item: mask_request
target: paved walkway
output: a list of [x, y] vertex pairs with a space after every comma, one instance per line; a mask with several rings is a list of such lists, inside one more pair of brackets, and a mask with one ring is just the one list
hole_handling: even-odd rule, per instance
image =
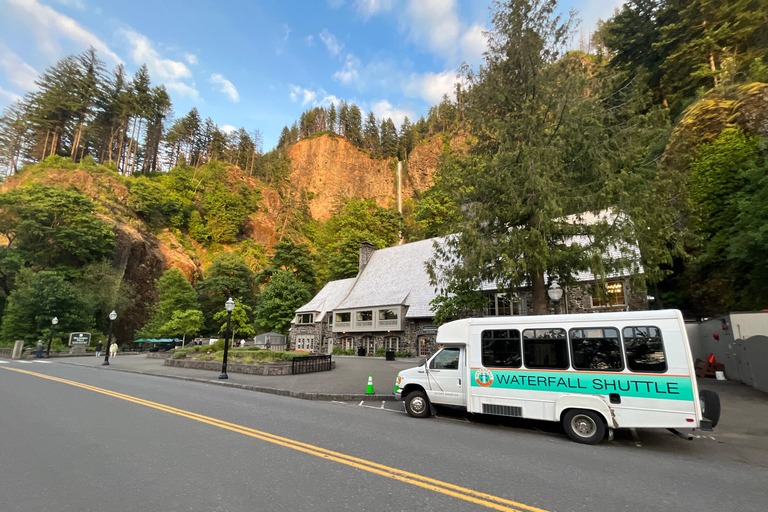
[[[420, 359], [413, 358], [390, 361], [377, 357], [333, 356], [336, 368], [330, 372], [321, 372], [297, 375], [269, 376], [228, 373], [228, 380], [218, 380], [219, 371], [199, 370], [164, 366], [162, 359], [147, 358], [144, 354], [133, 355], [121, 354], [116, 357], [110, 357], [110, 366], [102, 367], [103, 358], [63, 358], [55, 360], [60, 363], [101, 368], [112, 371], [123, 371], [227, 385], [242, 388], [301, 398], [324, 400], [394, 400], [395, 379], [400, 371], [417, 365]], [[366, 391], [369, 373], [373, 378], [375, 395], [367, 395]]]

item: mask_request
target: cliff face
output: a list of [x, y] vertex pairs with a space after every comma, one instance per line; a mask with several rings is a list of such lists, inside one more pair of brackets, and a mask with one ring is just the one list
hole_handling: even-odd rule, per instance
[[390, 168], [390, 160], [373, 159], [342, 137], [325, 135], [320, 137], [300, 141], [289, 148], [289, 154], [293, 171], [290, 176], [291, 185], [297, 190], [307, 192], [310, 198], [310, 210], [314, 218], [321, 220], [328, 220], [336, 198], [358, 197], [372, 199], [380, 206], [388, 207], [396, 200], [395, 173]]

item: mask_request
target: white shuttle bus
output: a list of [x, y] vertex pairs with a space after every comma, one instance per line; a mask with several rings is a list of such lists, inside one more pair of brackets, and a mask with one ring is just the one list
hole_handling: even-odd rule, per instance
[[463, 407], [469, 412], [561, 422], [566, 432], [574, 441], [590, 444], [601, 442], [608, 428], [665, 428], [682, 437], [691, 439], [691, 434], [683, 435], [677, 429], [712, 429], [719, 419], [720, 405], [718, 396], [710, 391], [698, 391], [691, 352], [681, 312], [675, 310], [611, 313], [473, 318], [454, 321], [438, 327], [437, 342], [441, 349], [421, 366], [399, 372], [394, 395], [404, 402], [407, 413], [414, 417], [426, 417], [435, 412], [433, 404]]

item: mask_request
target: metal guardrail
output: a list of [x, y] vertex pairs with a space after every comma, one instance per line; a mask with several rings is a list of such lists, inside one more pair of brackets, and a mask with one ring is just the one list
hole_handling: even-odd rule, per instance
[[300, 374], [332, 370], [331, 355], [310, 355], [292, 359], [292, 374]]

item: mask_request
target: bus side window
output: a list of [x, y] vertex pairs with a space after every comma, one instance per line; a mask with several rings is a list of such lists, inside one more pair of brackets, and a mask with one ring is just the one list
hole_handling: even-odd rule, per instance
[[550, 329], [529, 329], [523, 331], [524, 359], [526, 368], [537, 369], [567, 369], [569, 365], [566, 332], [564, 329], [556, 328]]
[[614, 328], [580, 328], [570, 330], [569, 335], [573, 358], [573, 367], [578, 370], [622, 371], [624, 367], [621, 350], [621, 346], [618, 329]]
[[522, 364], [522, 358], [520, 342], [520, 331], [515, 329], [510, 329], [506, 330], [485, 330], [481, 332], [482, 346], [482, 364], [486, 367], [520, 368]]
[[627, 358], [628, 368], [634, 372], [653, 372], [662, 373], [667, 370], [667, 366], [663, 342], [660, 330], [656, 327], [627, 327], [622, 330]]

